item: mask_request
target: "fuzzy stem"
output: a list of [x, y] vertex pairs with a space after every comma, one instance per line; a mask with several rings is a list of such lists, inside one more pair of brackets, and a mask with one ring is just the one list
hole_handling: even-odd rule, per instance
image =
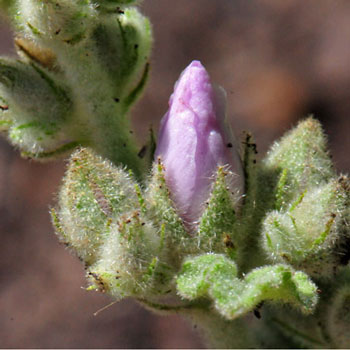
[[[123, 124], [125, 125], [121, 125], [121, 118], [104, 118], [106, 119], [99, 122], [98, 129], [98, 134], [92, 141], [92, 146], [96, 151], [97, 153], [113, 162], [116, 165], [123, 165], [130, 169], [138, 180], [142, 179], [145, 168], [145, 163], [143, 159], [138, 156], [138, 147], [136, 141], [129, 132], [130, 128], [128, 124], [128, 120], [124, 117]], [[115, 137], [117, 133], [119, 137]]]
[[209, 309], [194, 309], [190, 310], [185, 310], [185, 316], [193, 323], [195, 328], [197, 328], [204, 338], [208, 348], [220, 348], [224, 349], [229, 348], [252, 348], [256, 347], [251, 332], [249, 332], [246, 324], [243, 318], [238, 319], [231, 321], [226, 320], [214, 311]]
[[214, 310], [212, 308], [211, 303], [204, 299], [203, 299], [185, 304], [176, 305], [172, 305], [153, 303], [143, 299], [138, 299], [138, 302], [148, 309], [161, 315], [174, 314], [180, 314], [193, 324], [193, 327], [198, 330], [205, 341], [208, 348], [226, 349], [227, 348], [252, 348], [256, 347], [251, 331], [248, 330], [245, 318], [242, 318], [231, 321], [226, 320]]

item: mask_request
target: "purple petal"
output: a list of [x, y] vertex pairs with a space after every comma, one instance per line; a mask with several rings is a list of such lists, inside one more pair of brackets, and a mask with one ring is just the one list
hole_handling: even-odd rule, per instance
[[183, 72], [175, 85], [174, 91], [169, 101], [169, 110], [162, 119], [155, 157], [160, 157], [165, 169], [165, 178], [173, 200], [179, 213], [186, 223], [196, 222], [202, 213], [204, 203], [208, 199], [212, 181], [219, 165], [229, 165], [231, 171], [237, 174], [237, 186], [241, 187], [242, 174], [241, 165], [233, 137], [225, 118], [225, 106], [226, 98], [224, 90], [220, 88], [214, 88], [211, 84], [209, 75], [199, 61], [193, 61]]

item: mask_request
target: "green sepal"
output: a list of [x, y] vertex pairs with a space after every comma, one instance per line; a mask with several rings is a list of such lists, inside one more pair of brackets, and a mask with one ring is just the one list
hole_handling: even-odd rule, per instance
[[236, 265], [233, 261], [222, 255], [214, 254], [205, 254], [194, 258], [190, 258], [185, 261], [177, 278], [177, 283], [178, 293], [184, 298], [192, 300], [196, 298], [208, 296], [212, 300], [217, 311], [226, 318], [231, 320], [243, 315], [253, 310], [259, 304], [263, 301], [268, 300], [289, 303], [300, 309], [304, 313], [311, 313], [315, 307], [318, 298], [316, 285], [302, 272], [293, 270], [290, 266], [284, 265], [279, 265], [267, 266], [255, 269], [240, 280], [237, 276], [237, 269]]
[[154, 162], [151, 177], [145, 191], [145, 200], [147, 204], [147, 211], [149, 216], [159, 230], [159, 236], [163, 237], [163, 244], [164, 250], [163, 252], [174, 265], [180, 267], [183, 256], [196, 249], [196, 242], [193, 238], [190, 233], [185, 227], [181, 218], [180, 218], [170, 197], [170, 193], [165, 181], [164, 172], [164, 168], [159, 159], [158, 162]]
[[92, 265], [100, 256], [100, 246], [104, 244], [106, 239], [111, 233], [111, 225], [125, 212], [138, 207], [138, 200], [135, 188], [135, 184], [128, 174], [123, 169], [115, 167], [112, 163], [96, 155], [89, 149], [81, 149], [74, 153], [71, 157], [59, 196], [59, 200], [57, 212], [57, 218], [54, 222], [61, 240], [73, 249], [86, 265]]
[[159, 251], [161, 240], [151, 222], [146, 219], [139, 210], [134, 210], [121, 216], [116, 223], [111, 226], [109, 236], [105, 239], [103, 247], [101, 249], [101, 257], [95, 264], [88, 269], [87, 273], [88, 277], [94, 288], [107, 293], [118, 299], [130, 296], [146, 298], [148, 296], [152, 297], [164, 294], [168, 291], [174, 273], [171, 268], [161, 261], [157, 255]]
[[230, 183], [233, 179], [234, 175], [228, 170], [223, 167], [219, 167], [214, 181], [213, 181], [211, 194], [206, 204], [206, 207], [201, 217], [196, 235], [199, 249], [204, 252], [211, 252], [220, 253], [225, 252], [234, 259], [236, 249], [234, 231], [236, 220], [236, 214], [235, 205], [239, 201]]

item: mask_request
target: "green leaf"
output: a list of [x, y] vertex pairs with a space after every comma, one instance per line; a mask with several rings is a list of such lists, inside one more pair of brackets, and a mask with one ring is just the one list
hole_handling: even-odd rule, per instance
[[237, 268], [234, 262], [222, 255], [214, 254], [207, 254], [188, 259], [184, 262], [182, 269], [177, 279], [177, 283], [178, 293], [183, 297], [192, 300], [196, 298], [206, 296], [213, 300], [215, 307], [219, 313], [228, 319], [234, 319], [251, 311], [259, 304], [263, 301], [269, 300], [287, 303], [291, 303], [305, 313], [310, 313], [314, 308], [317, 302], [317, 286], [302, 272], [296, 272], [290, 266], [282, 265], [267, 266], [255, 269], [251, 272], [241, 279], [237, 278]]
[[191, 300], [206, 295], [213, 284], [220, 282], [216, 279], [219, 278], [221, 282], [223, 277], [231, 284], [231, 282], [240, 282], [237, 278], [237, 268], [235, 263], [227, 258], [223, 255], [213, 254], [204, 254], [192, 259], [189, 259], [184, 262], [182, 269], [177, 279], [177, 286], [179, 294], [183, 297]]

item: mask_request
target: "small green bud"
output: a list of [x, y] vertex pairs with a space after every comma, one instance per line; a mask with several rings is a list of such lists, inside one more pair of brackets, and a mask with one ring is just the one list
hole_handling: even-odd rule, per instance
[[103, 19], [92, 31], [90, 40], [95, 44], [94, 52], [101, 66], [105, 70], [113, 88], [112, 92], [115, 99], [127, 108], [138, 96], [146, 82], [148, 75], [148, 60], [152, 42], [151, 27], [148, 19], [144, 17], [134, 8], [129, 8], [124, 10], [122, 14], [116, 15], [111, 15]]
[[100, 248], [111, 233], [112, 222], [117, 222], [118, 218], [126, 212], [138, 206], [138, 200], [133, 182], [125, 171], [114, 166], [108, 161], [101, 158], [88, 149], [82, 149], [72, 154], [59, 196], [59, 206], [54, 223], [63, 242], [75, 250], [78, 256], [89, 266], [100, 257]]
[[280, 172], [280, 179], [276, 189], [276, 209], [285, 208], [291, 201], [295, 200], [307, 189], [327, 183], [335, 174], [331, 160], [327, 150], [326, 138], [318, 121], [312, 118], [309, 118], [299, 123], [297, 127], [289, 132], [279, 141], [274, 143], [272, 147], [264, 161], [264, 165], [268, 169]]
[[266, 218], [263, 225], [263, 247], [273, 261], [290, 263], [295, 267], [315, 276], [325, 276], [330, 275], [334, 272], [334, 268], [342, 262], [346, 242], [348, 242], [349, 198], [349, 180], [343, 176], [336, 180], [332, 180], [327, 184], [307, 190], [293, 203], [285, 210], [271, 212]]
[[[152, 36], [150, 22], [135, 8], [126, 8], [125, 10], [105, 15], [98, 12], [85, 0], [74, 2], [66, 0], [54, 1], [47, 1], [43, 4], [33, 0], [23, 1], [19, 3], [20, 13], [18, 17], [26, 36], [46, 49], [50, 48], [57, 57], [57, 63], [62, 71], [66, 72], [66, 77], [74, 87], [90, 104], [90, 99], [95, 104], [105, 100], [101, 98], [99, 91], [103, 89], [104, 94], [108, 93], [109, 102], [118, 103], [124, 114], [140, 94], [147, 80], [149, 68], [148, 61], [152, 43]], [[91, 80], [90, 86], [82, 87], [82, 81]]]
[[70, 121], [70, 111], [72, 104], [68, 88], [56, 83], [50, 73], [37, 67], [24, 64], [24, 63], [1, 59], [0, 62], [0, 95], [3, 102], [0, 114], [1, 123], [7, 125], [9, 138], [13, 144], [20, 147], [22, 151], [36, 154], [44, 151], [52, 152], [71, 142], [71, 136], [69, 131], [65, 130]]

